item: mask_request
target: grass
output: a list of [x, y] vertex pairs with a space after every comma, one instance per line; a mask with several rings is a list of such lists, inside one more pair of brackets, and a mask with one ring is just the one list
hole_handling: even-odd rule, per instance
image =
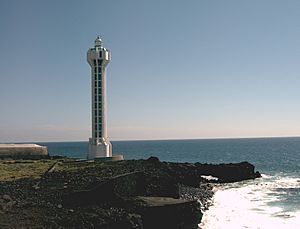
[[111, 163], [107, 162], [106, 163], [100, 162], [93, 163], [89, 162], [77, 162], [72, 159], [52, 159], [50, 160], [44, 159], [40, 160], [0, 160], [0, 181], [13, 181], [18, 180], [24, 178], [38, 179], [55, 164], [55, 171], [60, 172], [60, 171], [73, 172], [84, 169], [89, 168], [98, 168], [99, 171], [107, 169], [116, 169], [117, 164], [115, 162]]
[[11, 181], [20, 179], [25, 178], [29, 178], [36, 179], [38, 178], [46, 172], [56, 161], [54, 160], [20, 160], [16, 161], [0, 161], [0, 181]]

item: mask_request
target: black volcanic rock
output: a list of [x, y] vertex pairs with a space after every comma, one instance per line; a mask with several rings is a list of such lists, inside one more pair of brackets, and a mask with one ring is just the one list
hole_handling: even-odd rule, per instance
[[209, 175], [218, 178], [218, 182], [220, 183], [235, 182], [245, 180], [254, 179], [260, 176], [259, 172], [255, 172], [255, 169], [253, 165], [247, 162], [243, 162], [239, 163], [221, 164], [216, 165], [212, 164], [190, 163], [168, 163], [168, 167], [170, 168], [171, 172], [180, 184], [188, 185], [194, 187], [198, 187], [200, 183], [204, 183], [206, 179], [200, 177], [204, 175], [208, 176]]
[[213, 165], [203, 164], [205, 165], [198, 164], [197, 168], [198, 172], [203, 174], [206, 175], [210, 175], [219, 178], [219, 182], [222, 183], [235, 182], [244, 180], [255, 179], [257, 176], [255, 171], [255, 167], [251, 164], [247, 162], [242, 162], [240, 163], [235, 163], [225, 164]]
[[[256, 178], [260, 176], [259, 172], [254, 172], [254, 166], [247, 162], [215, 165], [209, 164], [160, 162], [158, 158], [153, 157], [146, 160], [133, 160], [113, 162], [79, 162], [68, 159], [54, 160], [46, 163], [57, 165], [38, 178], [28, 178], [10, 181], [0, 181], [0, 196], [4, 201], [8, 200], [8, 194], [14, 204], [0, 208], [0, 228], [115, 228], [142, 229], [162, 226], [167, 229], [169, 224], [174, 228], [195, 228], [202, 215], [201, 210], [207, 209], [210, 204], [210, 199], [213, 194], [213, 184], [200, 176], [209, 175], [219, 178], [217, 182], [232, 182]], [[159, 217], [165, 220], [160, 224]], [[165, 204], [167, 200], [174, 204]], [[154, 199], [156, 204], [152, 205]], [[201, 206], [197, 205], [199, 200]], [[157, 209], [161, 210], [159, 215]]]

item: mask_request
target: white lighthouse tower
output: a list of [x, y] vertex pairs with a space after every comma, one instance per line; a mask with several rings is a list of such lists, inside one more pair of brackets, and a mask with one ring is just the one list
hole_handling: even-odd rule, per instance
[[89, 140], [88, 159], [104, 158], [108, 157], [112, 157], [112, 145], [108, 139], [107, 128], [106, 101], [106, 67], [111, 59], [111, 55], [110, 51], [102, 46], [102, 41], [98, 35], [95, 41], [94, 47], [89, 49], [87, 53], [87, 60], [91, 68], [91, 80], [92, 100], [92, 136]]

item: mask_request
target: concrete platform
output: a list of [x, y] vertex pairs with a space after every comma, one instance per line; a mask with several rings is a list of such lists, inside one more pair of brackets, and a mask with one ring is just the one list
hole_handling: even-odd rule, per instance
[[136, 207], [137, 213], [141, 215], [143, 223], [144, 229], [162, 228], [183, 229], [194, 229], [198, 228], [197, 226], [201, 221], [203, 215], [200, 209], [199, 203], [195, 200], [188, 201], [188, 200], [177, 199], [165, 197], [150, 197], [140, 196], [135, 198], [135, 203], [139, 203]]
[[120, 161], [124, 160], [124, 159], [123, 155], [113, 155], [115, 156], [107, 157], [95, 157], [94, 160], [97, 161], [101, 161], [105, 162], [110, 161]]
[[48, 152], [47, 147], [38, 145], [36, 144], [0, 144], [0, 159], [12, 158], [13, 159], [33, 159], [48, 158], [49, 156]]

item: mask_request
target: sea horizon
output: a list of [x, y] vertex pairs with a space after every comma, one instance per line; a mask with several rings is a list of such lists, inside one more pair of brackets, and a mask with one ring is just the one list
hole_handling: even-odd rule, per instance
[[[270, 139], [274, 138], [275, 139], [280, 138], [284, 139], [287, 138], [300, 138], [300, 136], [258, 136], [250, 137], [252, 136], [246, 137], [217, 137], [197, 138], [170, 138], [150, 139], [120, 139], [112, 140], [110, 139], [111, 142], [136, 141], [170, 141], [199, 140], [233, 140], [246, 139], [244, 140], [251, 139]], [[37, 140], [28, 141], [6, 141], [0, 142], [0, 144], [20, 144], [39, 143], [51, 143], [66, 142], [64, 143], [73, 142], [88, 142], [88, 140], [64, 140], [58, 141], [60, 140], [48, 140], [44, 141], [44, 140]]]

